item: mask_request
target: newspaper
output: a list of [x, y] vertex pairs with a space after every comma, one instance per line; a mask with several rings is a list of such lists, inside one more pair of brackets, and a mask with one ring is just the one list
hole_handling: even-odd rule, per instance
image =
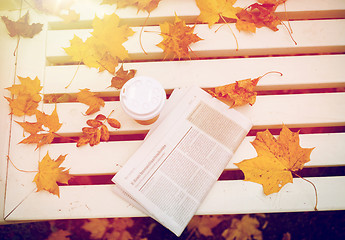
[[251, 122], [241, 114], [207, 93], [199, 87], [192, 87], [174, 90], [159, 119], [153, 127], [143, 143], [116, 175], [112, 179], [115, 184], [115, 192], [136, 207], [155, 219], [178, 236], [180, 236], [201, 203], [226, 166], [236, 150], [252, 126]]

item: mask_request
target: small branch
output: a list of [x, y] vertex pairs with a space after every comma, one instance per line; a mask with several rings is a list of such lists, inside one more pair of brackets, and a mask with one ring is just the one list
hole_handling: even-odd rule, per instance
[[79, 61], [78, 66], [71, 80], [67, 86], [65, 86], [65, 89], [67, 89], [72, 83], [75, 78], [76, 75], [79, 69], [81, 62], [82, 61]]
[[7, 154], [7, 158], [11, 164], [12, 164], [15, 169], [21, 172], [30, 173], [35, 173], [33, 172], [37, 173], [39, 171], [30, 171], [22, 170], [18, 168], [17, 168], [8, 155]]
[[300, 178], [309, 183], [313, 186], [315, 192], [316, 200], [314, 208], [315, 211], [318, 211], [317, 207], [318, 203], [318, 196], [316, 186], [309, 180], [302, 177], [295, 172], [292, 172], [294, 175]]
[[237, 52], [239, 48], [238, 41], [233, 31], [230, 27], [229, 25], [221, 14], [218, 15], [221, 17], [222, 21], [223, 20], [230, 30], [232, 34], [233, 35], [236, 42], [236, 50]]
[[145, 54], [146, 55], [148, 55], [144, 48], [143, 49], [142, 40], [142, 36], [143, 30], [150, 16], [150, 12], [149, 11], [147, 18], [146, 18], [144, 23], [141, 29], [139, 37], [139, 41], [141, 48]]

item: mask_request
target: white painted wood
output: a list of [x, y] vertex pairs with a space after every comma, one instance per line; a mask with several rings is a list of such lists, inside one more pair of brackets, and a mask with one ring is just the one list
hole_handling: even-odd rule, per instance
[[[113, 185], [96, 185], [92, 186], [68, 186], [60, 187], [61, 199], [46, 192], [31, 193], [16, 210], [6, 220], [30, 220], [77, 218], [85, 218], [91, 215], [96, 218], [113, 217], [124, 217], [143, 216], [145, 215], [118, 197], [112, 190]], [[258, 184], [239, 180], [235, 181], [218, 181], [213, 187], [198, 210], [196, 214], [223, 214], [271, 212], [276, 212], [313, 211], [315, 203], [315, 195], [313, 187], [308, 183], [301, 179], [294, 179], [294, 183], [285, 185], [278, 194], [264, 195], [262, 190], [262, 186]], [[318, 210], [333, 210], [345, 208], [345, 177], [325, 177], [321, 178], [306, 178], [315, 184], [318, 191]]]
[[[75, 143], [69, 143], [53, 144], [45, 146], [40, 149], [42, 157], [48, 151], [50, 155], [55, 156], [55, 158], [60, 155], [68, 154], [65, 160], [61, 166], [70, 169], [71, 175], [91, 175], [114, 174], [123, 166], [130, 157], [140, 146], [143, 141], [118, 141], [114, 142], [103, 142], [98, 145], [91, 147], [89, 145], [77, 148]], [[306, 167], [314, 167], [345, 166], [345, 151], [343, 144], [345, 141], [345, 133], [334, 133], [332, 134], [300, 134], [300, 143], [303, 148], [315, 148], [312, 152], [311, 157], [311, 161], [305, 164]], [[246, 137], [225, 169], [229, 170], [239, 168], [232, 163], [238, 163], [245, 159], [256, 157], [257, 153], [251, 143], [256, 137]]]
[[[210, 30], [206, 24], [196, 25], [194, 32], [198, 34], [203, 40], [191, 45], [192, 50], [199, 58], [208, 57], [243, 56], [250, 55], [293, 54], [320, 53], [343, 52], [345, 49], [344, 43], [345, 35], [345, 19], [338, 19], [336, 20], [293, 21], [291, 25], [294, 31], [293, 36], [299, 45], [294, 44], [285, 28], [279, 25], [280, 31], [274, 32], [267, 28], [259, 28], [255, 34], [239, 33], [233, 24], [230, 25], [238, 40], [240, 50], [236, 51], [236, 45], [234, 37], [226, 26], [221, 27], [216, 34], [214, 31], [221, 25], [215, 25]], [[127, 40], [123, 45], [128, 51], [130, 60], [155, 59], [164, 59], [163, 50], [156, 46], [163, 38], [158, 34], [160, 27], [145, 27], [143, 31], [149, 31], [142, 36], [142, 43], [148, 55], [145, 55], [139, 44], [139, 36], [140, 28], [132, 28], [136, 33]], [[47, 41], [47, 59], [52, 63], [64, 63], [72, 60], [63, 49], [70, 46], [70, 41], [75, 34], [85, 40], [90, 35], [91, 29], [83, 30], [57, 30], [48, 32]]]
[[[239, 111], [252, 120], [254, 129], [277, 128], [284, 124], [290, 127], [309, 127], [332, 126], [342, 126], [345, 122], [345, 93], [319, 93], [317, 94], [272, 95], [262, 96], [258, 96], [256, 102], [253, 106], [248, 105], [235, 108]], [[150, 125], [141, 125], [137, 123], [126, 114], [123, 111], [118, 101], [105, 102], [105, 107], [101, 111], [90, 116], [83, 116], [88, 106], [80, 103], [61, 103], [57, 104], [57, 111], [60, 117], [60, 121], [63, 124], [58, 133], [63, 134], [68, 136], [73, 135], [80, 135], [82, 127], [86, 126], [87, 119], [94, 118], [99, 112], [107, 116], [114, 109], [114, 113], [110, 116], [121, 122], [121, 128], [117, 130], [109, 128], [112, 134], [145, 133], [150, 129]], [[50, 114], [55, 107], [55, 104], [44, 104], [44, 111]]]
[[[228, 84], [240, 80], [250, 78], [255, 78], [269, 71], [279, 71], [283, 74], [282, 78], [279, 74], [271, 74], [266, 76], [258, 83], [257, 90], [303, 89], [316, 88], [330, 88], [345, 87], [345, 68], [343, 68], [345, 60], [345, 55], [323, 55], [272, 57], [221, 59], [190, 61], [142, 62], [124, 64], [124, 70], [135, 69], [137, 70], [136, 76], [150, 76], [160, 81], [164, 88], [168, 90], [183, 86], [197, 85], [204, 88], [208, 88]], [[103, 95], [110, 96], [118, 95], [119, 91], [114, 88], [108, 88], [111, 84], [112, 75], [107, 72], [99, 72], [94, 68], [89, 68], [84, 65], [79, 67], [74, 65], [66, 65], [64, 66], [50, 66], [46, 67], [45, 85], [43, 90], [45, 94], [70, 93], [75, 93], [84, 88], [88, 88], [95, 92], [99, 92]], [[67, 89], [65, 88], [73, 77], [76, 71], [78, 71], [72, 83]], [[243, 71], [250, 68], [250, 71]]]
[[[21, 38], [19, 44], [17, 53], [17, 67], [15, 68], [14, 62], [10, 60], [11, 65], [8, 65], [6, 71], [12, 74], [11, 80], [18, 84], [19, 80], [13, 76], [29, 77], [33, 80], [37, 76], [41, 81], [42, 86], [44, 82], [45, 52], [45, 44], [47, 28], [46, 23], [41, 32], [32, 38]], [[14, 164], [20, 169], [28, 171], [33, 170], [37, 170], [37, 166], [39, 158], [39, 153], [33, 145], [17, 145], [24, 138], [23, 133], [23, 128], [13, 121], [32, 121], [36, 118], [34, 116], [30, 117], [25, 117], [14, 117], [9, 130], [8, 128], [2, 131], [11, 131], [11, 137], [9, 141], [8, 149], [7, 153]], [[4, 212], [4, 216], [10, 214], [35, 187], [32, 181], [34, 173], [21, 172], [15, 169], [12, 164], [8, 163], [6, 177], [6, 187]], [[45, 19], [43, 16], [39, 15], [33, 11], [30, 11], [30, 22], [36, 22], [45, 23]], [[15, 38], [11, 40], [15, 47], [3, 50], [7, 52], [12, 55], [18, 40]], [[31, 168], [36, 162], [36, 168]], [[7, 107], [6, 111], [11, 112]], [[25, 14], [24, 10], [21, 15]], [[8, 92], [5, 96], [9, 96]], [[6, 157], [3, 161], [7, 161]]]

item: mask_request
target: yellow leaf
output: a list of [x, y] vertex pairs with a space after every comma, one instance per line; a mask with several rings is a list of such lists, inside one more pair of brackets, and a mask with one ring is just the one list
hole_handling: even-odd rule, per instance
[[101, 110], [99, 109], [105, 105], [104, 100], [95, 96], [96, 94], [89, 91], [91, 90], [87, 89], [81, 89], [79, 93], [77, 93], [77, 101], [85, 104], [89, 106], [88, 110], [86, 111], [86, 115], [89, 115]]
[[240, 20], [237, 20], [236, 24], [236, 28], [240, 31], [250, 32], [255, 33], [256, 31], [256, 25], [254, 23], [250, 22], [243, 21], [239, 19]]
[[248, 215], [244, 215], [240, 220], [236, 218], [233, 218], [231, 224], [230, 228], [226, 229], [222, 234], [222, 235], [225, 239], [226, 240], [249, 240], [251, 239], [262, 240], [262, 232], [258, 229], [260, 225], [258, 220], [256, 218], [252, 218]]
[[205, 236], [213, 236], [212, 229], [213, 228], [219, 224], [222, 221], [220, 217], [218, 216], [204, 215], [202, 216], [194, 216], [187, 226], [188, 230], [191, 231], [192, 229], [196, 229], [200, 232], [199, 233]]
[[258, 156], [254, 158], [246, 160], [236, 164], [244, 173], [245, 177], [245, 181], [250, 181], [258, 183], [262, 185], [265, 194], [268, 195], [279, 191], [285, 184], [293, 182], [292, 172], [302, 169], [305, 163], [310, 161], [310, 155], [313, 148], [302, 148], [299, 144], [299, 134], [292, 132], [284, 125], [277, 140], [268, 130], [262, 132], [258, 132], [255, 139], [252, 144], [257, 152]]
[[109, 224], [109, 221], [106, 219], [88, 219], [88, 221], [87, 222], [83, 224], [82, 228], [87, 231], [91, 233], [91, 238], [94, 239], [101, 239], [106, 232]]
[[40, 85], [40, 81], [37, 77], [33, 80], [28, 77], [24, 78], [17, 76], [21, 83], [19, 84], [15, 84], [10, 87], [5, 89], [9, 90], [14, 97], [13, 99], [11, 98], [5, 97], [8, 101], [11, 109], [11, 113], [17, 116], [29, 115], [30, 116], [34, 114], [37, 107], [42, 98], [39, 93], [42, 88]]
[[174, 25], [167, 22], [160, 24], [161, 32], [161, 36], [163, 37], [163, 41], [156, 45], [163, 49], [165, 53], [165, 57], [170, 55], [173, 57], [177, 56], [179, 60], [180, 59], [185, 57], [190, 58], [189, 53], [190, 48], [190, 44], [203, 40], [194, 33], [194, 27], [186, 26], [185, 21], [175, 16]]
[[69, 175], [69, 170], [65, 170], [65, 168], [61, 167], [59, 167], [61, 164], [65, 159], [66, 155], [62, 156], [61, 154], [56, 160], [52, 160], [47, 151], [47, 153], [43, 159], [39, 163], [38, 169], [39, 169], [38, 173], [35, 176], [33, 181], [35, 182], [37, 187], [37, 191], [45, 190], [51, 193], [60, 197], [59, 188], [59, 187], [56, 182], [67, 184], [69, 179], [71, 178], [71, 175]]
[[59, 118], [57, 113], [56, 106], [50, 116], [38, 110], [36, 110], [36, 116], [37, 122], [43, 125], [48, 128], [49, 128], [49, 132], [56, 132], [61, 128], [62, 124], [59, 122]]
[[220, 20], [221, 17], [224, 17], [234, 19], [238, 19], [236, 15], [241, 9], [242, 8], [237, 7], [233, 7], [233, 6], [236, 2], [236, 0], [196, 0], [197, 6], [198, 6], [200, 10], [200, 14], [197, 19], [197, 20], [208, 23], [209, 27], [210, 27]]

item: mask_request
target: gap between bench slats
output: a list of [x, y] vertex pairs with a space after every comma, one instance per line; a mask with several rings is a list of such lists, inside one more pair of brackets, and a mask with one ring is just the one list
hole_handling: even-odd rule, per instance
[[[80, 15], [80, 21], [67, 24], [63, 22], [60, 18], [54, 17], [49, 17], [49, 27], [56, 29], [60, 29], [68, 27], [78, 28], [82, 27], [91, 26], [91, 22], [95, 15], [102, 18], [106, 14], [111, 14], [114, 12], [119, 16], [124, 23], [133, 25], [134, 24], [138, 25], [144, 23], [148, 13], [141, 11], [137, 13], [137, 9], [130, 7], [122, 9], [116, 9], [116, 5], [100, 5], [101, 1], [89, 0], [84, 0], [73, 5], [71, 8], [77, 11]], [[340, 18], [345, 16], [345, 6], [344, 2], [337, 0], [331, 0], [327, 1], [321, 0], [314, 0], [312, 5], [309, 0], [290, 0], [286, 2], [286, 13], [285, 12], [284, 5], [279, 5], [275, 12], [280, 19], [285, 19], [287, 13], [288, 19], [332, 18]], [[158, 8], [151, 12], [150, 17], [147, 21], [147, 25], [158, 24], [167, 21], [173, 21], [176, 12], [176, 15], [190, 23], [195, 23], [200, 11], [195, 2], [195, 0], [164, 0], [159, 3]], [[233, 5], [244, 8], [257, 1], [254, 0], [240, 0]]]
[[[42, 147], [40, 150], [42, 157], [48, 151], [51, 156], [58, 157], [56, 156], [67, 154], [67, 157], [61, 166], [70, 169], [70, 174], [75, 175], [91, 175], [114, 174], [120, 169], [137, 149], [141, 145], [142, 141], [118, 141], [114, 142], [103, 142], [98, 145], [93, 147], [85, 146], [77, 148], [75, 143], [68, 143], [52, 144]], [[300, 145], [304, 148], [315, 148], [312, 152], [310, 161], [304, 166], [311, 167], [320, 167], [341, 166], [345, 166], [345, 151], [343, 144], [345, 141], [345, 133], [333, 133], [329, 134], [300, 134]], [[255, 150], [251, 143], [255, 137], [246, 137], [225, 169], [239, 169], [234, 164], [246, 159], [252, 158], [258, 156]]]
[[[93, 186], [66, 186], [60, 187], [61, 198], [45, 192], [31, 193], [6, 220], [33, 220], [75, 218], [87, 218], [91, 216], [96, 218], [144, 216], [145, 215], [118, 197], [112, 190], [113, 185], [97, 185]], [[285, 185], [278, 194], [273, 194], [266, 197], [263, 193], [261, 185], [255, 183], [236, 180], [237, 181], [218, 181], [211, 190], [197, 212], [197, 214], [221, 214], [273, 212], [313, 211], [315, 200], [315, 195], [313, 187], [308, 183], [300, 179], [294, 179], [294, 183]], [[307, 178], [312, 181], [318, 190], [318, 210], [333, 210], [345, 208], [345, 190], [343, 187], [345, 183], [345, 177], [325, 177], [321, 178]]]
[[[252, 121], [254, 129], [277, 128], [284, 124], [290, 127], [295, 127], [299, 128], [304, 127], [343, 126], [345, 125], [345, 93], [318, 93], [314, 94], [278, 95], [258, 96], [256, 102], [252, 107], [248, 105], [235, 108], [246, 116]], [[58, 133], [69, 136], [76, 135], [80, 135], [82, 127], [86, 126], [86, 120], [96, 117], [96, 113], [92, 116], [84, 116], [83, 114], [87, 110], [88, 106], [81, 103], [57, 103], [57, 110], [61, 123], [63, 124]], [[110, 128], [112, 134], [136, 134], [145, 133], [150, 129], [150, 125], [141, 125], [137, 123], [126, 114], [123, 111], [118, 101], [105, 102], [105, 107], [103, 107], [99, 113], [107, 115], [113, 110], [111, 117], [118, 119], [121, 124], [121, 128], [117, 130]], [[44, 104], [43, 110], [47, 113], [51, 113], [55, 107], [55, 104]]]
[[[239, 49], [237, 52], [235, 40], [228, 28], [224, 26], [219, 29], [216, 34], [214, 30], [221, 25], [217, 25], [210, 30], [206, 24], [196, 25], [195, 31], [203, 40], [196, 43], [191, 47], [196, 56], [200, 58], [215, 57], [251, 56], [277, 54], [282, 55], [321, 53], [345, 52], [345, 19], [339, 19], [337, 20], [326, 20], [298, 21], [290, 22], [294, 32], [293, 35], [298, 44], [294, 45], [287, 31], [283, 26], [279, 26], [280, 30], [275, 32], [267, 28], [258, 29], [255, 34], [240, 33], [232, 26], [239, 43]], [[158, 34], [160, 31], [159, 27], [145, 27], [143, 31], [150, 31], [143, 34], [142, 39], [142, 43], [148, 55], [144, 54], [139, 43], [139, 36], [140, 28], [132, 28], [136, 33], [132, 36], [123, 45], [129, 52], [129, 60], [143, 60], [164, 59], [163, 50], [156, 46], [163, 38]], [[71, 46], [69, 40], [73, 39], [74, 34], [84, 39], [90, 36], [90, 29], [84, 30], [64, 30], [48, 31], [47, 40], [47, 58], [50, 63], [63, 64], [71, 61], [71, 57], [68, 56], [62, 48]], [[195, 55], [191, 53], [191, 58]]]
[[[137, 70], [136, 76], [150, 76], [160, 81], [164, 88], [168, 90], [179, 87], [197, 85], [204, 88], [208, 88], [228, 84], [240, 80], [250, 78], [255, 78], [269, 71], [279, 71], [284, 74], [282, 77], [277, 74], [272, 74], [267, 76], [259, 82], [256, 90], [308, 89], [319, 88], [332, 88], [345, 87], [345, 68], [343, 67], [345, 60], [345, 55], [335, 55], [297, 56], [276, 57], [221, 59], [185, 61], [151, 62], [129, 63], [124, 63], [124, 70], [135, 69]], [[46, 69], [44, 86], [43, 90], [44, 94], [77, 93], [79, 89], [88, 88], [94, 92], [98, 92], [103, 96], [113, 96], [119, 94], [119, 90], [112, 88], [108, 88], [111, 84], [112, 75], [107, 72], [99, 72], [94, 68], [89, 68], [83, 65], [77, 70], [78, 66], [74, 65], [67, 66], [47, 66]], [[69, 88], [65, 88], [73, 77], [76, 71], [78, 72]]]

